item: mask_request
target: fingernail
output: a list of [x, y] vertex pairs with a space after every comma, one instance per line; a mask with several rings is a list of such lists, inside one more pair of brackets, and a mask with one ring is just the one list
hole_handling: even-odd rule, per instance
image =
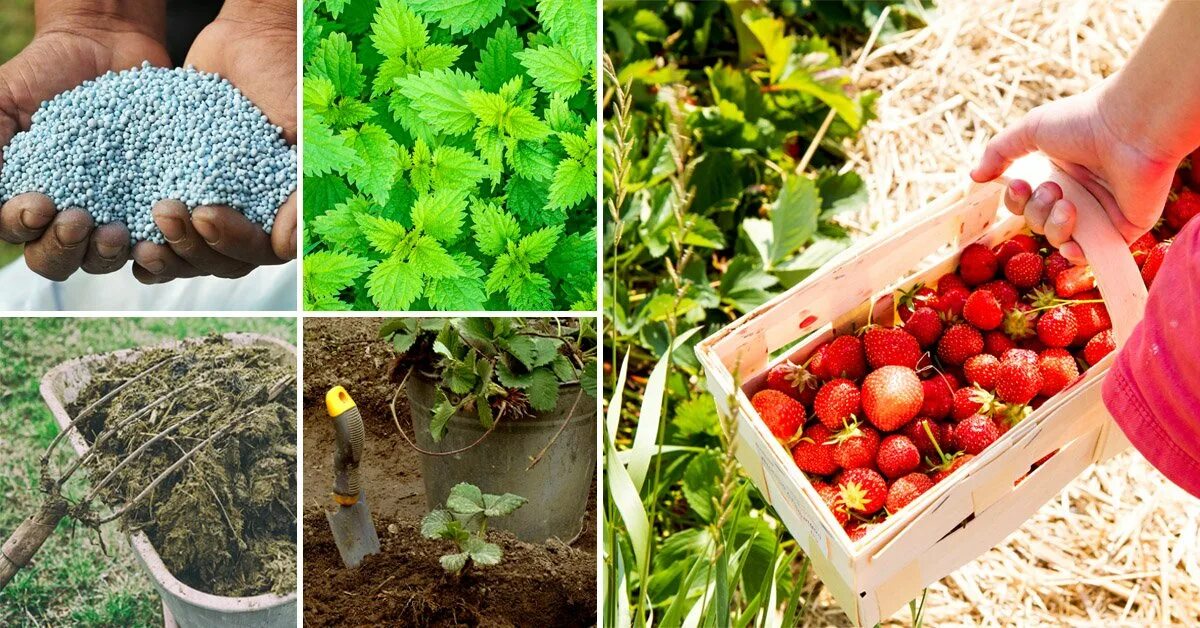
[[1050, 220], [1053, 224], [1061, 226], [1067, 224], [1067, 217], [1065, 212], [1061, 211], [1056, 211], [1052, 213]]
[[97, 244], [97, 252], [101, 258], [111, 261], [115, 259], [120, 254], [123, 249], [122, 245], [116, 245], [109, 243], [102, 242]]
[[145, 269], [154, 274], [159, 274], [164, 268], [164, 263], [160, 260], [156, 259], [152, 259], [142, 264]]
[[75, 246], [83, 242], [91, 231], [88, 226], [71, 222], [58, 224], [55, 228], [55, 236], [59, 243], [67, 247]]
[[1044, 188], [1039, 188], [1034, 192], [1032, 200], [1040, 204], [1045, 204], [1048, 200], [1048, 193]]
[[184, 238], [186, 231], [181, 219], [173, 216], [156, 218], [156, 223], [167, 241], [172, 244], [176, 243]]
[[40, 219], [42, 217], [31, 210], [26, 210], [21, 212], [19, 219], [21, 224], [27, 229], [40, 229], [46, 226], [43, 221], [37, 221], [41, 224], [33, 224], [35, 216]]
[[216, 225], [211, 222], [207, 219], [198, 217], [193, 219], [193, 226], [206, 243], [212, 246], [218, 244], [220, 237], [220, 233]]

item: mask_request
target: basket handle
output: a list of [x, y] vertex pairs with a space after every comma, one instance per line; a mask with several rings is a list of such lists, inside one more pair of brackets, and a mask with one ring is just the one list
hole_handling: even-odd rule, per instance
[[1097, 199], [1084, 186], [1042, 154], [1036, 153], [1019, 159], [1006, 172], [1002, 180], [1023, 179], [1035, 188], [1043, 182], [1054, 182], [1060, 186], [1064, 198], [1073, 202], [1077, 208], [1076, 225], [1073, 237], [1082, 249], [1092, 270], [1113, 324], [1114, 339], [1118, 347], [1124, 345], [1143, 316], [1147, 298], [1147, 292], [1136, 264], [1128, 250], [1128, 246]]

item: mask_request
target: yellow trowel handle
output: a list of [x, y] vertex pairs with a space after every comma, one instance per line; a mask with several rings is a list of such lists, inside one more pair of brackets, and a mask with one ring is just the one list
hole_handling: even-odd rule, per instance
[[361, 414], [355, 403], [343, 387], [337, 385], [326, 394], [327, 411], [334, 423], [336, 435], [336, 446], [333, 463], [335, 474], [333, 501], [343, 506], [351, 506], [358, 502], [361, 492], [359, 470], [362, 454], [364, 435], [364, 427]]

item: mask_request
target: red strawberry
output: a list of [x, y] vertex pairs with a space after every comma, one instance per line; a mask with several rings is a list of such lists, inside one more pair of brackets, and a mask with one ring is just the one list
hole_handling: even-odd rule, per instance
[[1144, 264], [1141, 269], [1141, 275], [1146, 286], [1150, 287], [1158, 273], [1167, 252], [1170, 246], [1170, 240], [1158, 243], [1149, 253]]
[[953, 392], [957, 386], [957, 382], [953, 376], [948, 374], [940, 374], [921, 382], [923, 393], [923, 401], [920, 412], [921, 415], [935, 419], [943, 419], [949, 416], [953, 403]]
[[990, 330], [999, 326], [1003, 318], [1003, 311], [999, 302], [988, 290], [976, 289], [968, 298], [964, 306], [963, 315], [966, 320], [980, 330]]
[[1015, 404], [1026, 404], [1035, 397], [1042, 387], [1041, 376], [1037, 366], [1036, 356], [1032, 359], [1021, 357], [1013, 357], [1020, 349], [1016, 349], [1009, 352], [1002, 361], [997, 372], [996, 387], [996, 396], [1005, 402]]
[[827, 443], [832, 437], [831, 430], [820, 423], [815, 423], [803, 431], [802, 438], [793, 446], [791, 453], [796, 464], [803, 472], [819, 475], [830, 475], [841, 469], [834, 458], [835, 445]]
[[956, 324], [946, 330], [938, 344], [937, 355], [943, 362], [954, 365], [961, 365], [970, 357], [983, 352], [983, 338], [979, 331], [967, 324]]
[[1042, 352], [1038, 359], [1038, 366], [1042, 381], [1041, 394], [1048, 397], [1058, 393], [1062, 390], [1079, 376], [1079, 371], [1074, 356], [1064, 349], [1056, 348], [1050, 348]]
[[999, 432], [993, 421], [989, 418], [976, 414], [961, 421], [954, 427], [954, 437], [957, 447], [968, 454], [975, 455], [979, 454], [996, 440], [999, 436]]
[[1179, 191], [1177, 195], [1173, 195], [1166, 204], [1163, 214], [1166, 225], [1176, 231], [1180, 230], [1196, 215], [1200, 212], [1200, 193], [1186, 187]]
[[1061, 253], [1055, 250], [1048, 255], [1045, 260], [1044, 276], [1052, 282], [1054, 282], [1058, 275], [1063, 271], [1073, 266]]
[[927, 347], [933, 345], [941, 336], [943, 329], [941, 318], [935, 310], [927, 306], [921, 306], [912, 311], [904, 325], [904, 329], [916, 339], [921, 347]]
[[895, 479], [913, 471], [920, 465], [921, 459], [920, 453], [912, 441], [904, 435], [892, 434], [884, 438], [880, 444], [876, 460], [878, 470], [885, 476], [891, 479]]
[[767, 389], [757, 392], [752, 399], [752, 406], [759, 414], [764, 422], [776, 438], [787, 443], [793, 439], [804, 424], [806, 417], [805, 407], [800, 403], [786, 394], [776, 390]]
[[843, 472], [838, 481], [838, 486], [843, 501], [852, 512], [864, 515], [870, 515], [876, 513], [884, 507], [887, 493], [887, 483], [876, 471], [865, 468], [855, 468]]
[[1020, 253], [1037, 253], [1039, 248], [1038, 244], [1035, 238], [1027, 234], [1018, 234], [996, 246], [993, 250], [997, 256], [998, 263], [1002, 266], [1010, 259], [1014, 256]]
[[1002, 332], [998, 331], [991, 331], [984, 335], [984, 342], [985, 352], [991, 355], [998, 357], [1002, 355], [1006, 351], [1016, 346], [1015, 342]]
[[895, 365], [915, 368], [918, 360], [922, 353], [919, 342], [910, 334], [902, 328], [872, 326], [867, 328], [863, 336], [866, 354], [869, 364], [876, 369], [889, 365]]
[[873, 428], [856, 422], [850, 424], [840, 431], [832, 435], [830, 441], [834, 447], [834, 460], [842, 469], [865, 468], [873, 467], [878, 450], [880, 439], [879, 433]]
[[830, 378], [842, 377], [853, 380], [861, 379], [867, 373], [867, 366], [862, 343], [859, 338], [853, 335], [842, 335], [830, 342], [823, 361], [824, 367]]
[[840, 490], [828, 484], [816, 482], [812, 484], [818, 494], [829, 508], [840, 525], [846, 525], [849, 520], [849, 514], [842, 500]]
[[940, 455], [939, 451], [947, 441], [946, 429], [948, 425], [940, 424], [929, 418], [919, 417], [909, 424], [901, 431], [913, 444], [923, 458], [935, 458]]
[[958, 290], [969, 291], [967, 285], [959, 275], [954, 273], [947, 273], [939, 278], [937, 282], [937, 292], [939, 296], [953, 290]]
[[923, 389], [920, 381], [913, 369], [896, 365], [887, 365], [867, 375], [862, 387], [862, 405], [867, 418], [873, 425], [886, 432], [895, 431], [914, 418], [921, 409], [923, 401]]
[[1149, 253], [1159, 242], [1152, 231], [1142, 235], [1129, 246], [1130, 251], [1139, 268], [1143, 266]]
[[889, 489], [886, 501], [886, 508], [889, 513], [894, 513], [910, 503], [934, 486], [933, 481], [923, 473], [911, 473], [896, 480]]
[[848, 379], [839, 378], [830, 381], [822, 386], [814, 401], [813, 408], [814, 414], [823, 425], [831, 430], [838, 430], [851, 420], [853, 416], [861, 413], [861, 397], [858, 387]]
[[1005, 334], [1013, 339], [1019, 340], [1034, 335], [1036, 331], [1036, 322], [1038, 315], [1027, 303], [1018, 303], [1015, 307], [1009, 310], [1005, 315], [1002, 328]]
[[1023, 361], [1028, 364], [1036, 364], [1038, 351], [1031, 350], [1023, 348], [1016, 348], [1006, 352], [1001, 357], [1001, 361], [1011, 361], [1016, 360]]
[[790, 361], [786, 361], [772, 367], [767, 374], [767, 388], [783, 392], [807, 405], [811, 403], [816, 394], [818, 381], [807, 369]]
[[994, 389], [1001, 360], [992, 355], [985, 353], [970, 357], [964, 365], [964, 372], [967, 382], [985, 389]]
[[901, 292], [897, 304], [897, 313], [901, 321], [906, 323], [913, 312], [920, 307], [927, 306], [935, 300], [937, 296], [937, 292], [931, 288], [927, 287], [919, 283], [907, 291]]
[[983, 404], [979, 399], [978, 390], [972, 387], [964, 387], [956, 390], [954, 394], [952, 412], [951, 416], [955, 421], [959, 421], [979, 412]]
[[855, 523], [845, 527], [846, 532], [852, 542], [855, 542], [860, 540], [866, 536], [872, 526], [871, 524], [863, 523]]
[[1095, 288], [1094, 278], [1089, 267], [1085, 266], [1073, 266], [1058, 273], [1054, 278], [1055, 293], [1061, 298], [1069, 298], [1086, 291]]
[[975, 243], [964, 248], [960, 257], [959, 268], [959, 274], [967, 285], [974, 286], [995, 278], [999, 263], [996, 255], [992, 250], [981, 244]]
[[989, 292], [999, 301], [1002, 310], [1006, 311], [1013, 308], [1017, 303], [1020, 295], [1016, 287], [1008, 281], [1002, 279], [998, 279], [985, 283], [978, 287]]
[[1100, 361], [1105, 356], [1115, 350], [1115, 343], [1111, 329], [1099, 333], [1088, 341], [1084, 348], [1083, 352], [1084, 358], [1088, 365], [1094, 365]]
[[967, 454], [955, 458], [949, 463], [942, 468], [940, 468], [932, 474], [931, 479], [935, 484], [939, 483], [960, 468], [973, 459], [973, 455]]
[[952, 288], [940, 294], [935, 302], [930, 305], [946, 318], [957, 317], [962, 315], [964, 305], [970, 293], [968, 289], [964, 288]]
[[[1111, 328], [1112, 322], [1104, 303], [1079, 303], [1067, 306], [1075, 318], [1077, 326], [1076, 344], [1085, 341], [1100, 332]], [[1086, 300], [1094, 297], [1079, 295]]]
[[827, 342], [819, 346], [808, 359], [808, 369], [810, 373], [819, 379], [823, 380], [827, 380], [832, 378], [827, 364], [825, 360], [828, 353], [828, 349], [831, 343]]
[[1005, 277], [1016, 287], [1022, 289], [1031, 289], [1041, 283], [1044, 262], [1040, 255], [1029, 252], [1022, 252], [1012, 257], [1004, 266]]
[[1075, 339], [1078, 332], [1078, 327], [1073, 313], [1066, 307], [1060, 306], [1052, 309], [1042, 315], [1037, 322], [1037, 333], [1039, 340], [1048, 347], [1062, 348], [1070, 345]]

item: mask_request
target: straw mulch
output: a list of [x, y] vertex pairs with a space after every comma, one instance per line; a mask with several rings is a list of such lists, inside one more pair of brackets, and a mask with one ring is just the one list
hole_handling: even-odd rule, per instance
[[[1037, 104], [1086, 90], [1122, 65], [1155, 18], [1162, 5], [1138, 0], [1016, 2], [989, 0], [978, 2], [945, 2], [928, 27], [877, 45], [868, 57], [856, 83], [879, 92], [878, 116], [850, 149], [854, 169], [867, 177], [872, 203], [849, 222], [865, 232], [889, 222], [964, 181], [988, 138]], [[1104, 626], [1200, 625], [1200, 502], [1169, 483], [1139, 455], [1130, 451], [1085, 472], [1001, 545], [928, 589], [924, 625], [1077, 625]], [[827, 592], [822, 592], [803, 620], [806, 626], [846, 624], [846, 619]], [[886, 624], [906, 625], [912, 622], [905, 609]]]

